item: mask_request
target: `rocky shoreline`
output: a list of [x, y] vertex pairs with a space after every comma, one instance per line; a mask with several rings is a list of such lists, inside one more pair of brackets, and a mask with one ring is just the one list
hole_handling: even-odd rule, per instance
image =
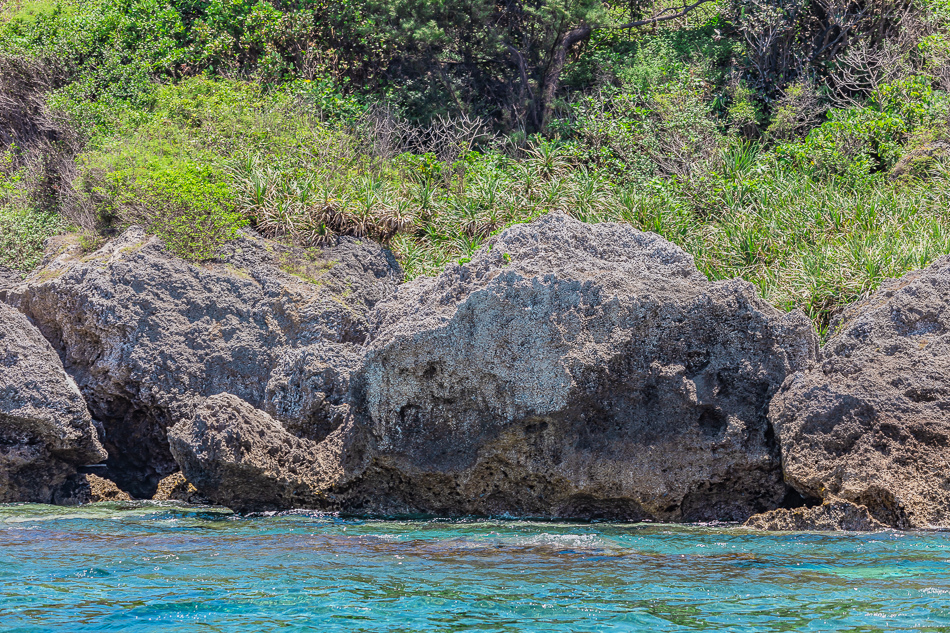
[[468, 261], [437, 276], [405, 283], [393, 255], [377, 244], [348, 238], [320, 251], [286, 247], [250, 234], [233, 241], [213, 262], [197, 265], [181, 261], [136, 226], [91, 255], [66, 237], [52, 242], [44, 265], [22, 282], [0, 277], [0, 502], [79, 503], [125, 496], [219, 503], [240, 511], [304, 508], [377, 515], [501, 515], [580, 519], [672, 521], [740, 521], [759, 529], [905, 529], [950, 527], [950, 312], [950, 257], [892, 282], [849, 309], [822, 349], [808, 319], [799, 310], [785, 315], [763, 301], [746, 281], [707, 281], [684, 251], [655, 235], [617, 224], [586, 224], [554, 213], [496, 235]]

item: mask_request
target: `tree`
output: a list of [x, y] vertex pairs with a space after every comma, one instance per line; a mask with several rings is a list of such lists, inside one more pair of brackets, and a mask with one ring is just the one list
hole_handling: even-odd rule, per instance
[[[437, 117], [459, 112], [494, 120], [502, 130], [542, 131], [550, 122], [565, 70], [576, 52], [598, 30], [628, 30], [682, 18], [712, 0], [676, 0], [681, 3], [650, 13], [651, 1], [636, 0], [620, 3], [603, 0], [319, 0], [284, 4], [311, 12], [313, 29], [308, 45], [322, 50], [336, 71], [347, 75], [351, 83], [370, 93], [388, 95], [409, 119], [423, 123]], [[730, 28], [745, 40], [747, 52], [744, 67], [749, 84], [768, 102], [800, 77], [825, 73], [854, 41], [879, 41], [900, 23], [900, 7], [908, 7], [908, 0], [733, 0]]]
[[[711, 0], [703, 0], [664, 10], [649, 18], [638, 19], [643, 9], [637, 0], [620, 7], [596, 0], [364, 0], [357, 13], [373, 25], [380, 55], [365, 58], [352, 78], [399, 95], [398, 101], [407, 105], [409, 118], [421, 119], [445, 113], [449, 109], [471, 112], [504, 122], [504, 127], [533, 131], [543, 129], [549, 121], [562, 76], [573, 50], [588, 40], [593, 32], [600, 29], [629, 29], [678, 18]], [[336, 23], [336, 51], [363, 38], [340, 34], [357, 25], [352, 21]], [[316, 18], [315, 24], [328, 24], [331, 20]]]

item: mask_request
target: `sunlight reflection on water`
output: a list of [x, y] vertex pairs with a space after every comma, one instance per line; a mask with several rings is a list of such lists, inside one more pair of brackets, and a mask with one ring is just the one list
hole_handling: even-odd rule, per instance
[[67, 508], [31, 505], [0, 505], [0, 627], [4, 631], [290, 631], [294, 630], [349, 631], [675, 631], [698, 630], [761, 631], [855, 631], [884, 630], [950, 631], [950, 534], [937, 532], [856, 534], [760, 533], [729, 527], [640, 524], [580, 524], [513, 521], [361, 521], [303, 512], [245, 518], [214, 508], [185, 508], [167, 504], [130, 503]]

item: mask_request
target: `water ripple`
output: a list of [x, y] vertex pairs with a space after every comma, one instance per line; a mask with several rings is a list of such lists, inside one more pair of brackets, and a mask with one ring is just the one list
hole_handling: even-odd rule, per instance
[[29, 505], [0, 506], [0, 619], [3, 631], [308, 631], [318, 627], [322, 633], [361, 631], [605, 632], [610, 631], [950, 631], [950, 534], [941, 532], [854, 534], [805, 533], [771, 534], [720, 526], [540, 523], [520, 521], [363, 521], [306, 511], [241, 517], [223, 509], [136, 502], [69, 508]]

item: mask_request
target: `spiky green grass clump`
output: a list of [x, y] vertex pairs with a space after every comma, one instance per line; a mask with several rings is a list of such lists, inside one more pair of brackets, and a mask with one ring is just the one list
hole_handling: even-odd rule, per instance
[[[156, 89], [151, 107], [116, 119], [111, 135], [102, 135], [76, 160], [77, 175], [62, 196], [62, 211], [72, 225], [108, 235], [134, 222], [149, 224], [183, 257], [201, 261], [245, 223], [273, 238], [312, 247], [328, 243], [339, 235], [366, 237], [391, 245], [410, 277], [435, 274], [451, 263], [466, 259], [493, 233], [550, 212], [565, 213], [586, 222], [617, 221], [664, 236], [693, 255], [700, 270], [713, 280], [740, 277], [755, 284], [767, 300], [784, 310], [801, 307], [824, 335], [835, 314], [884, 280], [924, 266], [950, 250], [950, 183], [943, 168], [934, 168], [921, 177], [892, 179], [884, 169], [871, 170], [873, 147], [853, 160], [845, 176], [802, 167], [800, 158], [823, 137], [766, 148], [725, 135], [699, 153], [682, 175], [600, 169], [575, 141], [533, 139], [515, 148], [502, 148], [485, 139], [479, 152], [462, 147], [455, 155], [406, 150], [372, 132], [365, 120], [330, 121], [308, 107], [304, 85], [267, 91], [257, 84], [197, 78]], [[68, 224], [52, 215], [18, 212], [3, 211], [4, 261], [24, 270], [35, 264], [42, 238]]]

